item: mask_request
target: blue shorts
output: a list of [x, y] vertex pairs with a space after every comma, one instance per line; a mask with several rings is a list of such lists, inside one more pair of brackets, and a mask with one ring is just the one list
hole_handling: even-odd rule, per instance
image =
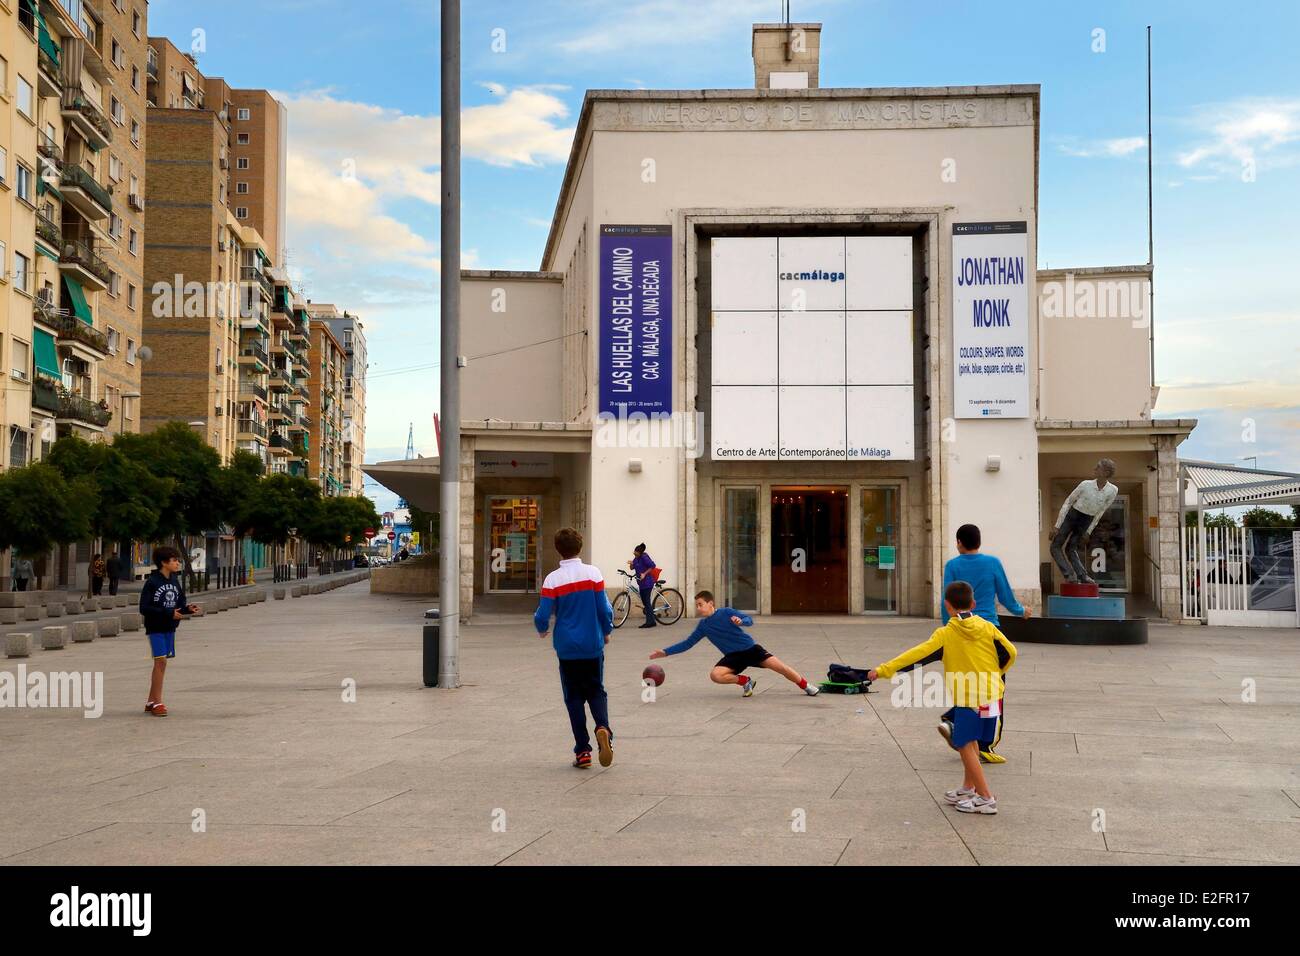
[[175, 657], [175, 631], [168, 632], [150, 633], [147, 635], [151, 648], [151, 655], [154, 659]]
[[993, 741], [996, 736], [998, 716], [982, 717], [976, 709], [956, 706], [953, 710], [952, 745], [959, 749], [966, 744], [973, 741], [982, 742]]

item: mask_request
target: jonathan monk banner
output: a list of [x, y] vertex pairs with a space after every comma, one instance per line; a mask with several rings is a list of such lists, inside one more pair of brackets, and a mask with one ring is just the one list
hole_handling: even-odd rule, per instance
[[605, 225], [601, 227], [599, 263], [600, 274], [599, 411], [616, 415], [634, 413], [672, 413], [672, 333], [671, 320], [672, 230], [668, 225]]
[[952, 242], [953, 272], [952, 292], [955, 418], [1024, 418], [1029, 416], [1029, 282], [1035, 281], [1028, 262], [1026, 222], [954, 223]]

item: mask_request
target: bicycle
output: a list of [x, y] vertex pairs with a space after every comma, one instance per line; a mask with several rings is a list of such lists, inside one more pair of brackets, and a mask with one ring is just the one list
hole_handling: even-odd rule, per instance
[[[675, 624], [681, 617], [684, 611], [684, 600], [679, 590], [664, 587], [662, 581], [656, 580], [652, 594], [652, 607], [657, 623], [665, 625]], [[618, 573], [627, 579], [624, 590], [616, 596], [613, 602], [613, 627], [621, 627], [628, 618], [634, 601], [640, 605], [640, 595], [635, 576], [619, 568]]]

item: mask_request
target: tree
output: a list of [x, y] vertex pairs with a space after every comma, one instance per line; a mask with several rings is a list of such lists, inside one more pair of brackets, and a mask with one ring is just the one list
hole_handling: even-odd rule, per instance
[[219, 478], [219, 496], [224, 507], [224, 523], [228, 524], [237, 536], [244, 536], [249, 531], [248, 512], [256, 496], [258, 487], [264, 475], [264, 464], [258, 456], [243, 450], [237, 450], [227, 465], [222, 468]]
[[1273, 510], [1257, 506], [1244, 513], [1242, 517], [1242, 526], [1258, 528], [1288, 528], [1296, 526], [1293, 519]]
[[171, 494], [173, 483], [171, 479], [158, 477], [114, 445], [100, 442], [91, 444], [76, 436], [66, 436], [55, 442], [45, 460], [69, 481], [85, 478], [91, 487], [90, 536], [116, 542], [150, 539], [157, 532], [159, 507]]
[[157, 529], [159, 536], [172, 539], [183, 556], [188, 571], [189, 561], [183, 539], [186, 534], [199, 535], [220, 525], [227, 509], [222, 494], [220, 455], [185, 423], [173, 421], [147, 434], [122, 434], [113, 443], [130, 459], [155, 476], [172, 480], [171, 491], [160, 504]]
[[259, 543], [281, 545], [286, 544], [295, 533], [305, 531], [316, 518], [316, 511], [320, 498], [320, 486], [305, 477], [283, 474], [273, 474], [262, 479], [257, 483], [247, 506], [242, 513], [242, 530]]
[[[1212, 515], [1206, 514], [1203, 518], [1204, 528], [1234, 528], [1238, 525], [1233, 517], [1225, 512]], [[1189, 510], [1186, 514], [1185, 523], [1187, 527], [1194, 529], [1197, 525], [1197, 513]]]
[[56, 544], [69, 543], [89, 537], [96, 492], [92, 481], [84, 477], [69, 481], [53, 466], [42, 462], [0, 473], [0, 548], [13, 547], [22, 555], [33, 557], [43, 554]]

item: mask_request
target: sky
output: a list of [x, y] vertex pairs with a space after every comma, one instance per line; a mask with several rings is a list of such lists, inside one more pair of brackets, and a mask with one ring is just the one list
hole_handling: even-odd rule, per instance
[[[822, 22], [821, 86], [913, 86], [1038, 83], [1042, 89], [1038, 262], [1041, 269], [1146, 262], [1146, 27], [1153, 26], [1155, 286], [1157, 417], [1200, 420], [1181, 456], [1300, 472], [1300, 330], [1296, 222], [1300, 212], [1300, 72], [1294, 65], [1300, 3], [1254, 2], [1231, 8], [1199, 0], [1070, 3], [883, 0], [792, 0], [792, 19]], [[148, 32], [199, 49], [200, 68], [237, 86], [273, 89], [289, 108], [288, 267], [307, 295], [362, 315], [369, 352], [366, 461], [401, 458], [411, 425], [417, 454], [436, 454], [432, 417], [438, 405], [439, 39], [437, 2], [393, 0], [379, 7], [342, 0], [152, 0]], [[462, 255], [465, 268], [538, 269], [584, 90], [591, 88], [750, 88], [753, 83], [749, 25], [780, 20], [780, 0], [547, 0], [476, 0], [462, 5]], [[382, 508], [392, 507], [393, 495], [367, 485]]]

